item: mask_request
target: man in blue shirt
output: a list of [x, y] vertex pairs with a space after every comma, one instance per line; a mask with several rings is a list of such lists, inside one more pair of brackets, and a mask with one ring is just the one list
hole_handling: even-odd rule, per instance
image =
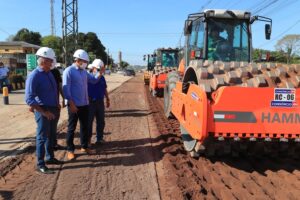
[[25, 98], [26, 103], [34, 110], [35, 120], [37, 124], [36, 141], [37, 169], [39, 172], [47, 174], [54, 173], [54, 172], [46, 167], [44, 159], [46, 151], [46, 164], [62, 164], [62, 162], [57, 160], [54, 156], [53, 147], [53, 138], [56, 133], [56, 128], [57, 124], [55, 119], [58, 118], [60, 106], [59, 105], [57, 91], [57, 86], [54, 77], [50, 71], [55, 55], [54, 51], [50, 48], [46, 47], [43, 47], [38, 50], [36, 54], [38, 57], [38, 67], [30, 73], [26, 81]]
[[89, 57], [86, 51], [79, 49], [75, 51], [74, 56], [74, 63], [63, 71], [63, 90], [65, 98], [68, 102], [68, 113], [69, 117], [68, 120], [67, 143], [67, 158], [72, 161], [75, 157], [74, 151], [75, 147], [73, 142], [74, 138], [74, 133], [78, 120], [80, 121], [80, 132], [81, 152], [92, 154], [96, 152], [88, 148], [88, 108], [89, 102], [87, 84], [88, 86], [88, 82], [96, 84], [100, 80], [100, 76], [96, 77], [89, 74], [85, 69], [89, 61]]
[[4, 66], [3, 62], [0, 61], [0, 88], [1, 90], [3, 86], [4, 88], [4, 83], [6, 87], [7, 86], [9, 85], [8, 78], [9, 70], [8, 68]]
[[92, 73], [94, 74], [98, 74], [97, 70], [98, 68], [101, 76], [101, 77], [99, 82], [95, 84], [91, 84], [91, 83], [88, 84], [89, 106], [89, 141], [91, 141], [93, 126], [94, 117], [96, 117], [96, 144], [100, 144], [104, 141], [103, 138], [103, 133], [105, 125], [105, 116], [104, 95], [106, 98], [107, 108], [110, 104], [107, 89], [106, 81], [103, 75], [105, 71], [105, 67], [103, 61], [100, 59], [95, 59], [92, 64]]

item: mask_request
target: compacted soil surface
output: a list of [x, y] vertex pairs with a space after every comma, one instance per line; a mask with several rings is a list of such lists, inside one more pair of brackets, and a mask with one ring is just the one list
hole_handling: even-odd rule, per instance
[[[235, 158], [227, 157], [201, 158], [193, 159], [184, 150], [180, 136], [179, 125], [175, 119], [167, 120], [163, 114], [163, 99], [150, 96], [148, 88], [144, 86], [142, 78], [138, 76], [125, 83], [110, 94], [111, 106], [106, 112], [105, 142], [100, 145], [91, 145], [97, 152], [93, 155], [80, 154], [79, 147], [79, 135], [77, 129], [75, 144], [77, 144], [76, 157], [75, 161], [66, 161], [66, 151], [61, 149], [55, 152], [57, 158], [66, 162], [61, 165], [49, 165], [50, 168], [55, 170], [55, 174], [47, 175], [41, 174], [35, 171], [35, 156], [34, 147], [28, 148], [27, 152], [11, 159], [8, 159], [0, 164], [1, 175], [0, 184], [0, 199], [127, 199], [131, 200], [148, 199], [158, 200], [163, 199], [279, 199], [300, 199], [300, 166], [299, 161], [287, 158], [251, 157], [243, 157]], [[66, 123], [59, 128], [59, 144], [65, 146]]]

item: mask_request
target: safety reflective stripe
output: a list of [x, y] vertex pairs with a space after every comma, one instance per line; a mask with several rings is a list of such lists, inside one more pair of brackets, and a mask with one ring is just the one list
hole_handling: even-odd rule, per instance
[[229, 111], [215, 111], [214, 114], [214, 121], [217, 122], [228, 122], [245, 123], [256, 123], [257, 121], [257, 120], [255, 116], [252, 112], [247, 112]]
[[214, 119], [224, 119], [225, 117], [225, 115], [223, 114], [214, 114]]

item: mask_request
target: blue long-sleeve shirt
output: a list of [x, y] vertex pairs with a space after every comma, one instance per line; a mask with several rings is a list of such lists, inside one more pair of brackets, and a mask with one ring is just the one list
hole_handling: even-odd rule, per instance
[[63, 89], [64, 95], [67, 100], [71, 100], [74, 102], [76, 106], [84, 106], [89, 104], [88, 93], [88, 82], [93, 84], [98, 83], [99, 79], [91, 75], [86, 71], [82, 69], [81, 69], [74, 64], [64, 70], [63, 75]]
[[51, 106], [55, 107], [58, 106], [57, 86], [54, 77], [50, 71], [49, 72], [45, 72], [44, 70], [39, 67], [36, 68], [36, 69], [31, 72], [27, 78], [26, 82], [25, 93], [25, 99], [26, 103], [30, 106], [36, 105], [45, 106]]
[[89, 98], [91, 98], [93, 100], [103, 100], [107, 86], [106, 81], [104, 76], [101, 77], [99, 82], [95, 84], [88, 83], [88, 92]]

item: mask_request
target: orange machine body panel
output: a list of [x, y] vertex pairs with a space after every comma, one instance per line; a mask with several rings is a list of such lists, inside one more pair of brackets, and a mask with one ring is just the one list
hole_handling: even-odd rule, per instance
[[207, 98], [206, 93], [197, 86], [193, 84], [191, 85], [189, 90], [187, 94], [182, 93], [182, 82], [177, 82], [176, 87], [172, 91], [171, 102], [172, 100], [172, 112], [180, 122], [186, 129], [191, 135], [192, 137], [201, 141], [205, 139], [208, 135], [207, 128], [207, 108], [208, 102]]
[[152, 75], [150, 79], [150, 86], [152, 90], [161, 89], [163, 89], [165, 86], [165, 82], [167, 78], [167, 73], [163, 73], [156, 75]]
[[[187, 94], [182, 93], [182, 83], [177, 83], [176, 87], [172, 92], [172, 112], [191, 135], [193, 138], [201, 140], [205, 139], [209, 133], [213, 133], [215, 137], [235, 137], [248, 138], [252, 137], [257, 138], [300, 138], [300, 89], [272, 88], [257, 88], [235, 87], [221, 87], [212, 94], [213, 101], [207, 100], [205, 93], [197, 86], [192, 83]], [[206, 101], [206, 106], [204, 105]]]

